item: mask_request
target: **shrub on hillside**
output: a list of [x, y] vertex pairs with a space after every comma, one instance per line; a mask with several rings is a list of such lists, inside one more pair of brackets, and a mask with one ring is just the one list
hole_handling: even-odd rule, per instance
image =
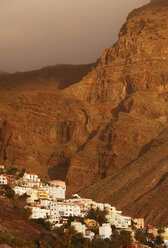
[[8, 169], [7, 172], [8, 175], [16, 175], [16, 174], [18, 171], [19, 170], [15, 167], [12, 167]]
[[106, 216], [107, 214], [106, 210], [102, 211], [98, 208], [97, 209], [93, 209], [92, 207], [88, 213], [87, 217], [85, 218], [92, 219], [93, 219], [99, 223], [99, 225], [103, 225], [102, 224], [107, 222]]
[[15, 191], [10, 188], [8, 188], [5, 193], [5, 196], [11, 199], [13, 199], [15, 195]]
[[38, 219], [32, 219], [33, 222], [40, 225], [45, 229], [49, 231], [51, 230], [51, 224], [50, 223], [45, 221], [44, 219], [40, 218]]

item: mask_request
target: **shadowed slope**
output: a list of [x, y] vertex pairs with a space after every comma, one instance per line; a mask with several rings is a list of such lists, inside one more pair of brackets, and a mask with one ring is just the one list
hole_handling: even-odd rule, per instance
[[0, 86], [12, 88], [12, 87], [24, 90], [28, 89], [32, 90], [33, 89], [38, 89], [42, 90], [47, 88], [48, 87], [55, 89], [63, 89], [80, 81], [84, 75], [85, 76], [96, 64], [97, 63], [91, 63], [93, 64], [83, 65], [58, 65], [45, 67], [39, 70], [32, 71], [28, 72], [17, 72], [13, 74], [11, 74], [0, 72]]

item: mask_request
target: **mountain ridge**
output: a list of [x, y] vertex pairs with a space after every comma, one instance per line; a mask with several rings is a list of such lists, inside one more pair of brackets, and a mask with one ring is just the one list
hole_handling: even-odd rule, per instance
[[[112, 47], [105, 49], [98, 61], [79, 70], [79, 66], [72, 73], [72, 80], [68, 80], [72, 69], [64, 76], [64, 70], [58, 78], [55, 71], [51, 72], [46, 69], [36, 72], [17, 74], [13, 76], [0, 77], [0, 87], [3, 93], [0, 102], [0, 163], [20, 168], [24, 167], [29, 171], [37, 173], [44, 179], [56, 179], [66, 180], [68, 193], [74, 193], [78, 192], [84, 196], [91, 197], [98, 201], [106, 201], [113, 204], [127, 214], [144, 217], [153, 224], [168, 224], [168, 216], [162, 208], [162, 204], [167, 209], [163, 189], [167, 182], [167, 147], [168, 109], [168, 20], [167, 16], [168, 10], [168, 1], [153, 2], [133, 11], [129, 14], [119, 33], [119, 39]], [[79, 74], [77, 78], [75, 74], [77, 70]], [[159, 200], [157, 195], [161, 191]]]

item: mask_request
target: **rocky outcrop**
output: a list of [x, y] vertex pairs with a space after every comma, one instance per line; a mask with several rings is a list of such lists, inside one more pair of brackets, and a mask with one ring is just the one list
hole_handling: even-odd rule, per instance
[[156, 92], [154, 93], [161, 94], [167, 92], [168, 75], [166, 72], [168, 68], [168, 35], [167, 30], [168, 26], [167, 17], [167, 3], [164, 1], [159, 1], [160, 4], [149, 4], [144, 7], [130, 13], [125, 24], [122, 27], [119, 34], [119, 40], [114, 46], [104, 51], [99, 61], [99, 65], [91, 72], [77, 85], [73, 86], [68, 89], [81, 99], [102, 109], [106, 109], [107, 111], [111, 111], [118, 106], [119, 103], [127, 97], [134, 93], [141, 91]]
[[[151, 3], [130, 13], [125, 24], [121, 28], [118, 41], [112, 47], [105, 50], [96, 64], [84, 67], [65, 67], [56, 67], [48, 68], [34, 72], [5, 75], [0, 75], [0, 87], [2, 94], [0, 100], [0, 163], [4, 163], [8, 166], [16, 166], [37, 173], [45, 179], [65, 179], [68, 187], [68, 192], [73, 193], [78, 191], [85, 196], [100, 200], [109, 202], [124, 210], [126, 214], [145, 217], [149, 221], [164, 223], [168, 223], [168, 217], [161, 218], [160, 212], [165, 213], [160, 210], [163, 203], [164, 195], [160, 193], [161, 201], [157, 194], [166, 186], [167, 178], [166, 170], [167, 150], [168, 106], [168, 16], [168, 1], [152, 1]], [[148, 214], [152, 203], [153, 210]], [[76, 70], [78, 71], [77, 80], [75, 76]]]

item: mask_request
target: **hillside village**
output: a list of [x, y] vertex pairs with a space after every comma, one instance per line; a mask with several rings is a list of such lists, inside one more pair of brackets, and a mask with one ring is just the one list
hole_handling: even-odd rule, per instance
[[[68, 225], [73, 226], [77, 233], [81, 233], [83, 237], [92, 240], [97, 234], [103, 240], [111, 238], [113, 231], [112, 227], [115, 227], [118, 231], [125, 230], [131, 233], [133, 242], [132, 247], [136, 247], [136, 241], [134, 237], [135, 230], [144, 230], [145, 226], [143, 218], [134, 218], [127, 216], [125, 216], [113, 206], [107, 203], [98, 203], [90, 199], [80, 197], [78, 194], [74, 194], [70, 199], [66, 199], [66, 185], [64, 181], [56, 180], [45, 182], [37, 175], [33, 173], [29, 173], [24, 170], [18, 172], [16, 168], [12, 168], [7, 171], [4, 166], [0, 166], [1, 171], [0, 178], [0, 183], [1, 187], [8, 186], [14, 193], [18, 197], [26, 195], [27, 204], [24, 209], [30, 209], [30, 219], [37, 220], [43, 219], [47, 223], [49, 223], [52, 229], [62, 227], [64, 228]], [[147, 226], [148, 230], [152, 235], [157, 236], [157, 229], [149, 225]], [[165, 228], [164, 233], [164, 239], [166, 245], [168, 242], [168, 229]], [[100, 221], [96, 221], [94, 217], [95, 212], [98, 214], [102, 213]], [[94, 231], [98, 229], [98, 233]], [[12, 172], [12, 174], [8, 173]]]

